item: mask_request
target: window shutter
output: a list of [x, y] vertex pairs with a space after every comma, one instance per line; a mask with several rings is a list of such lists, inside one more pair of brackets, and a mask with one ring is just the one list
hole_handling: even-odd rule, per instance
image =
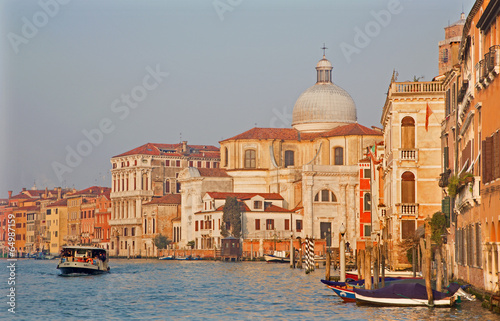
[[444, 146], [443, 157], [443, 166], [445, 172], [449, 167], [449, 148], [447, 145], [445, 148]]
[[493, 178], [492, 171], [493, 152], [492, 154], [493, 142], [493, 137], [488, 137], [486, 138], [485, 155], [485, 160], [484, 158], [485, 166], [485, 170], [486, 168], [485, 174], [484, 172], [486, 182], [490, 182]]
[[495, 179], [500, 178], [500, 135], [498, 131], [494, 133], [493, 137], [492, 158], [492, 177], [493, 175], [492, 180]]

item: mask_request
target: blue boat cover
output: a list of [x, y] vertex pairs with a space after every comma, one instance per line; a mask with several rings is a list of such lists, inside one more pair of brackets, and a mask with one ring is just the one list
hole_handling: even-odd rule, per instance
[[[352, 281], [348, 282], [338, 282], [321, 279], [322, 280], [320, 281], [326, 285], [341, 287], [348, 286], [360, 286], [364, 285], [365, 280]], [[401, 278], [393, 277], [386, 277], [384, 281], [389, 282], [401, 280]], [[381, 278], [379, 278], [380, 283], [381, 282]], [[373, 282], [373, 278], [372, 276], [372, 280]]]
[[[403, 283], [401, 284], [392, 284], [386, 287], [380, 289], [370, 290], [358, 289], [354, 288], [354, 292], [361, 295], [368, 297], [379, 298], [406, 298], [427, 300], [427, 291], [425, 286], [421, 284], [417, 283]], [[449, 294], [444, 293], [433, 290], [432, 289], [434, 300], [439, 300], [445, 298], [449, 296]]]

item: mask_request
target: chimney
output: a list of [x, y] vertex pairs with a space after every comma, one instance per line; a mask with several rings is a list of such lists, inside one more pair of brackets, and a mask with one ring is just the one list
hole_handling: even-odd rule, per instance
[[182, 151], [184, 154], [187, 150], [187, 141], [182, 141]]
[[60, 200], [61, 198], [61, 187], [58, 187], [57, 190], [57, 200]]
[[44, 198], [48, 198], [48, 189], [46, 186], [45, 191]]
[[23, 186], [22, 191], [26, 191], [26, 188], [24, 187]]
[[12, 191], [10, 190], [8, 191], [9, 199], [12, 197]]

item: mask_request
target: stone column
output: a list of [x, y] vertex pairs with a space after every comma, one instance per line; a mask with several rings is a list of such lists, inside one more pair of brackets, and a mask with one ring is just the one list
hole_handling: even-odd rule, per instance
[[304, 189], [303, 193], [304, 197], [303, 199], [304, 211], [304, 229], [305, 235], [314, 238], [313, 232], [314, 228], [313, 200], [314, 195], [313, 194], [314, 177], [314, 173], [309, 173], [309, 175], [303, 175], [303, 183]]
[[348, 192], [347, 215], [346, 218], [347, 224], [346, 228], [347, 234], [347, 240], [351, 240], [351, 243], [355, 249], [355, 242], [354, 242], [356, 234], [357, 203], [356, 198], [356, 184], [351, 183], [347, 186]]

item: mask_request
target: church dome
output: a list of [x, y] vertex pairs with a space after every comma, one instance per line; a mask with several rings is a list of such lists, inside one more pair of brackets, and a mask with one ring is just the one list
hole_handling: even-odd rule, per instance
[[296, 129], [302, 132], [320, 132], [329, 130], [342, 125], [356, 123], [357, 119], [355, 103], [349, 94], [342, 88], [332, 83], [331, 78], [332, 64], [323, 56], [316, 66], [317, 74], [317, 83], [303, 92], [296, 101], [293, 111], [293, 117], [292, 126]]

